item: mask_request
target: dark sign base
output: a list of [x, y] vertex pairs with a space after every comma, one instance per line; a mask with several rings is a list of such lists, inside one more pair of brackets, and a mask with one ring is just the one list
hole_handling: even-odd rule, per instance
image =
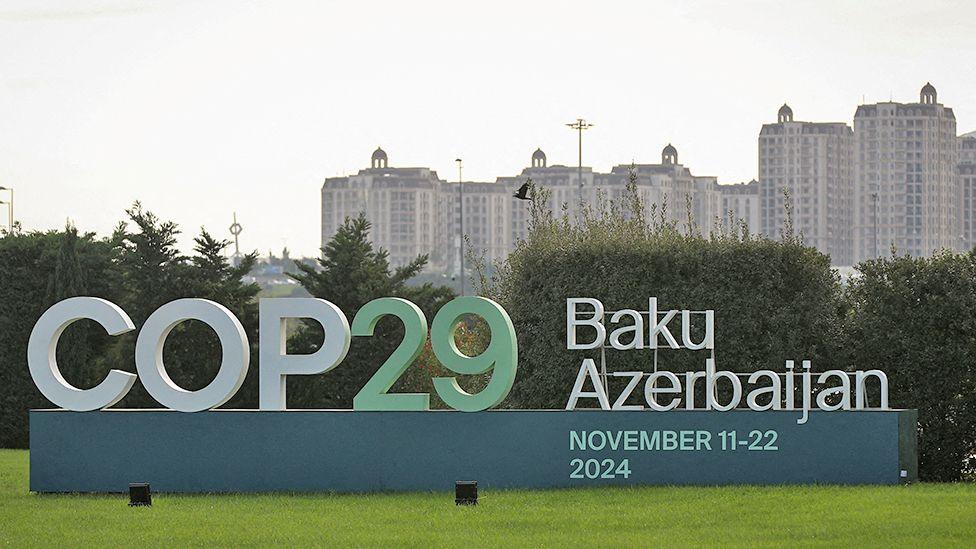
[[130, 482], [148, 482], [156, 492], [376, 491], [452, 490], [456, 480], [477, 480], [481, 489], [561, 487], [640, 484], [691, 485], [814, 483], [843, 484], [893, 484], [916, 479], [916, 411], [811, 412], [807, 424], [797, 425], [798, 412], [708, 411], [529, 411], [501, 410], [477, 413], [443, 411], [421, 412], [284, 411], [224, 410], [189, 414], [162, 410], [116, 410], [81, 413], [53, 410], [30, 411], [30, 490], [37, 492], [124, 492]]

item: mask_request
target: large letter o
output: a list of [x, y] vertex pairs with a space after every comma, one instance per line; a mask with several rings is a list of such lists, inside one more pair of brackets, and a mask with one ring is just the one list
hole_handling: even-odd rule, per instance
[[[136, 345], [136, 365], [140, 380], [150, 395], [166, 407], [183, 412], [198, 412], [216, 407], [231, 399], [244, 382], [249, 363], [249, 349], [247, 337], [240, 322], [228, 309], [217, 303], [203, 299], [179, 299], [163, 305], [148, 318], [139, 333]], [[175, 326], [184, 321], [193, 319], [206, 323], [216, 332], [222, 348], [222, 356], [220, 368], [215, 378], [208, 386], [196, 391], [188, 391], [175, 384], [166, 372], [162, 354], [166, 338]]]

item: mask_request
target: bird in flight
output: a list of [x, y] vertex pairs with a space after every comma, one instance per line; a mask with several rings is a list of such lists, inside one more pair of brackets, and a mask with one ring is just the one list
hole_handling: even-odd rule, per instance
[[532, 184], [530, 180], [524, 183], [513, 195], [513, 197], [522, 200], [533, 200], [528, 195]]

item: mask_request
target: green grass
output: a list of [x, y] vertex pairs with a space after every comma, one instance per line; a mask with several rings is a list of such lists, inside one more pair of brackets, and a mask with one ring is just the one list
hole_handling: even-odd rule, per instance
[[557, 546], [562, 547], [739, 545], [777, 547], [814, 545], [924, 547], [976, 544], [976, 484], [958, 484], [875, 487], [799, 486], [791, 487], [656, 487], [538, 491], [483, 491], [480, 506], [456, 507], [450, 493], [343, 495], [253, 495], [195, 496], [155, 495], [153, 508], [128, 508], [125, 495], [40, 495], [28, 493], [28, 452], [0, 449], [0, 545], [49, 547], [108, 546], [181, 546], [204, 545], [237, 546], [396, 546]]

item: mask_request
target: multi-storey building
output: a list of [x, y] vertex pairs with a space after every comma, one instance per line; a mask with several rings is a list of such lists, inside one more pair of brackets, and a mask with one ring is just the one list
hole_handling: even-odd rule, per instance
[[958, 146], [956, 136], [956, 121], [952, 110], [938, 102], [936, 89], [928, 82], [921, 90], [918, 103], [885, 102], [858, 106], [854, 120], [855, 144], [855, 199], [854, 204], [855, 260], [859, 261], [885, 254], [893, 247], [897, 253], [923, 257], [943, 248], [958, 249], [964, 245], [961, 206], [964, 198], [957, 182]]
[[[846, 123], [820, 123], [795, 121], [792, 109], [785, 104], [778, 110], [777, 123], [763, 124], [759, 137], [759, 165], [760, 231], [769, 237], [779, 238], [786, 224], [787, 215], [791, 215], [794, 233], [802, 237], [804, 242], [828, 254], [835, 265], [850, 265], [853, 259], [852, 226], [853, 218], [853, 148], [854, 138], [852, 129]], [[793, 211], [788, 213], [787, 198]]]
[[[508, 197], [525, 182], [531, 180], [533, 185], [546, 188], [548, 192], [548, 202], [545, 206], [556, 216], [566, 215], [572, 222], [576, 222], [581, 214], [581, 204], [594, 205], [597, 194], [597, 188], [605, 186], [603, 182], [605, 175], [596, 173], [589, 167], [572, 167], [561, 165], [548, 165], [547, 158], [542, 149], [537, 149], [532, 155], [530, 167], [525, 168], [518, 176], [505, 176], [497, 178], [496, 182], [509, 189]], [[523, 201], [515, 201], [510, 226], [513, 242], [517, 239], [524, 239], [527, 234], [529, 213], [528, 203]], [[581, 179], [584, 185], [578, 184]]]
[[958, 161], [961, 163], [976, 163], [976, 131], [961, 135], [958, 138], [958, 142], [959, 156]]
[[[645, 207], [645, 215], [663, 215], [667, 221], [675, 224], [680, 231], [686, 232], [691, 228], [707, 237], [721, 218], [721, 197], [715, 177], [693, 175], [687, 167], [679, 163], [677, 149], [669, 143], [662, 151], [660, 164], [648, 164], [620, 165], [613, 167], [608, 177], [602, 178], [606, 187], [602, 190], [608, 198], [618, 200], [624, 194], [632, 169], [636, 176], [636, 189]], [[695, 226], [689, 227], [689, 222]]]
[[721, 226], [727, 231], [739, 232], [743, 224], [750, 234], [755, 234], [759, 232], [761, 227], [759, 197], [759, 184], [757, 180], [752, 180], [748, 183], [728, 184], [719, 184], [718, 189], [721, 196]]
[[667, 203], [666, 217], [684, 231], [688, 229], [688, 208], [696, 230], [707, 236], [724, 215], [723, 199], [715, 178], [696, 176], [679, 163], [676, 149], [669, 144], [662, 153], [661, 164], [616, 165], [609, 173], [598, 173], [587, 167], [550, 166], [542, 150], [535, 150], [530, 166], [514, 177], [500, 177], [494, 182], [466, 182], [460, 183], [441, 180], [434, 171], [426, 168], [391, 168], [385, 151], [378, 149], [373, 153], [370, 168], [351, 176], [325, 179], [322, 189], [322, 242], [324, 246], [347, 217], [355, 217], [362, 211], [373, 225], [370, 237], [373, 244], [389, 251], [392, 266], [403, 265], [421, 254], [429, 254], [428, 270], [458, 272], [460, 265], [462, 240], [468, 249], [492, 264], [503, 260], [528, 233], [529, 203], [511, 195], [528, 180], [548, 190], [548, 203], [544, 205], [557, 216], [565, 216], [574, 224], [585, 217], [584, 207], [597, 215], [604, 201], [622, 199], [633, 169], [636, 189], [645, 204], [648, 217], [653, 212], [649, 205], [656, 204], [658, 216]]
[[370, 239], [375, 246], [388, 250], [392, 265], [404, 265], [421, 254], [430, 254], [430, 268], [442, 270], [451, 259], [449, 252], [440, 244], [444, 237], [443, 225], [438, 224], [442, 182], [434, 171], [427, 168], [389, 168], [387, 154], [378, 147], [372, 156], [370, 168], [359, 171], [355, 176], [326, 178], [321, 192], [322, 246], [326, 244], [347, 217], [355, 217], [363, 211], [371, 224]]
[[971, 132], [958, 137], [959, 151], [959, 163], [957, 167], [957, 183], [962, 197], [961, 206], [961, 212], [962, 234], [965, 248], [970, 249], [976, 247], [976, 132]]
[[690, 227], [706, 236], [717, 228], [739, 230], [743, 221], [751, 232], [779, 239], [790, 214], [795, 235], [829, 255], [834, 265], [849, 265], [887, 253], [890, 248], [921, 257], [941, 248], [960, 249], [976, 246], [976, 132], [957, 137], [953, 111], [938, 102], [935, 87], [926, 83], [917, 103], [880, 102], [857, 107], [853, 131], [847, 123], [796, 122], [788, 104], [779, 109], [776, 123], [764, 124], [759, 134], [758, 181], [733, 185], [718, 185], [714, 177], [696, 176], [678, 161], [678, 151], [670, 144], [662, 151], [660, 164], [620, 164], [603, 174], [590, 168], [548, 164], [544, 151], [537, 149], [520, 175], [500, 177], [494, 182], [447, 182], [429, 168], [390, 168], [384, 150], [374, 151], [370, 167], [350, 176], [326, 179], [322, 189], [322, 241], [325, 245], [345, 218], [364, 212], [373, 225], [370, 237], [374, 244], [389, 251], [392, 265], [401, 265], [421, 254], [428, 254], [430, 271], [458, 271], [463, 240], [471, 251], [492, 263], [503, 260], [528, 233], [530, 203], [512, 198], [512, 192], [528, 181], [548, 190], [546, 208], [575, 224], [586, 217], [587, 208], [596, 216], [608, 200], [621, 200], [632, 177], [648, 215], [664, 216], [684, 232]]
[[[449, 271], [458, 272], [462, 249], [472, 251], [475, 256], [489, 264], [494, 264], [503, 259], [510, 253], [512, 242], [510, 223], [513, 211], [522, 205], [512, 197], [513, 190], [501, 182], [476, 182], [466, 181], [461, 184], [461, 193], [457, 182], [442, 183], [440, 203], [452, 213], [449, 221], [445, 226], [448, 231], [447, 237], [441, 239], [440, 245], [448, 247], [453, 261], [447, 266]], [[463, 199], [463, 226], [462, 217], [458, 213], [458, 204]]]

